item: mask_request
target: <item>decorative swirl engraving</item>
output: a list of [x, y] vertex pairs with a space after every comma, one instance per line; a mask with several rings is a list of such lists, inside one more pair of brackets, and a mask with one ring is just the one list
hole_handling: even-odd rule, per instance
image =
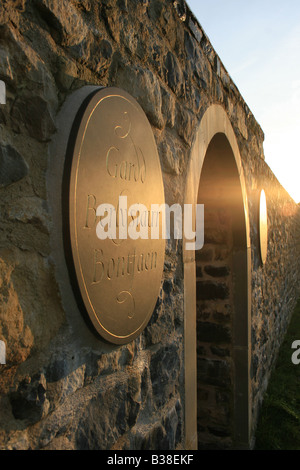
[[130, 302], [131, 304], [131, 308], [129, 308], [129, 312], [127, 315], [129, 319], [132, 319], [134, 317], [135, 313], [135, 302], [134, 298], [130, 292], [128, 291], [121, 291], [117, 296], [117, 298], [116, 299], [119, 304], [123, 304], [126, 302]]
[[[114, 131], [117, 137], [123, 139], [125, 139], [129, 134], [131, 130], [131, 121], [128, 112], [124, 112], [123, 114], [123, 118], [124, 122], [126, 125], [126, 127], [119, 125], [115, 126]], [[128, 128], [127, 129], [127, 130], [124, 129]]]

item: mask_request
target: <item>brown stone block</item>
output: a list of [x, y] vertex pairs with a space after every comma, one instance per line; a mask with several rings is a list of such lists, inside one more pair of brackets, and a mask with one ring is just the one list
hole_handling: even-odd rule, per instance
[[197, 294], [197, 298], [203, 300], [210, 300], [219, 299], [223, 300], [228, 298], [229, 296], [229, 289], [227, 285], [223, 283], [214, 282], [208, 281], [198, 281], [196, 286]]

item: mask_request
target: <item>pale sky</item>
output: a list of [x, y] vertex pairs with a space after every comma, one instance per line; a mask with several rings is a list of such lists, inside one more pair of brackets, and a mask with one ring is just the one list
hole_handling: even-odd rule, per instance
[[265, 134], [264, 151], [266, 161], [280, 182], [298, 204], [300, 200], [300, 147], [298, 141], [300, 130], [300, 0], [202, 0], [187, 0], [187, 3], [202, 27], [231, 77]]

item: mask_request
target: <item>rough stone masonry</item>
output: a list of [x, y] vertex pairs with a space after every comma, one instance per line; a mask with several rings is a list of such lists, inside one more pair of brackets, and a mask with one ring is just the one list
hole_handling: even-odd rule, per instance
[[[80, 317], [73, 323], [71, 313], [62, 301], [52, 254], [51, 235], [55, 229], [49, 205], [47, 179], [49, 171], [49, 145], [56, 132], [56, 117], [68, 96], [85, 85], [118, 87], [125, 90], [138, 101], [152, 126], [162, 167], [166, 204], [182, 203], [188, 162], [193, 141], [202, 116], [211, 104], [220, 104], [228, 115], [238, 142], [247, 188], [250, 220], [252, 270], [251, 367], [252, 429], [253, 436], [260, 406], [277, 353], [299, 293], [299, 208], [277, 181], [264, 160], [262, 131], [200, 25], [183, 1], [151, 0], [3, 0], [0, 5], [0, 79], [6, 84], [6, 103], [0, 105], [0, 340], [6, 344], [6, 364], [0, 366], [0, 449], [185, 449], [184, 328], [184, 294], [181, 244], [176, 240], [167, 242], [161, 290], [151, 320], [142, 334], [130, 344], [116, 347], [103, 343], [90, 332]], [[199, 348], [213, 347], [219, 362], [212, 365], [204, 360], [199, 374], [222, 386], [227, 372], [226, 359], [230, 341], [229, 315], [211, 314], [209, 302], [226, 294], [231, 272], [223, 254], [223, 263], [213, 263], [221, 251], [214, 246], [205, 246], [197, 263], [198, 281], [204, 296], [198, 303]], [[257, 223], [256, 190], [264, 186], [268, 200], [269, 243], [267, 263], [263, 266], [259, 263]], [[201, 446], [217, 448], [233, 446], [229, 428], [219, 422], [211, 423], [205, 413], [205, 429], [201, 428]]]

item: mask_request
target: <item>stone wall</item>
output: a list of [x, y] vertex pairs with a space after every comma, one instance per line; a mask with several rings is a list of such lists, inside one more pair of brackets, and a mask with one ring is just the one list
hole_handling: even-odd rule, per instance
[[[263, 152], [263, 133], [200, 26], [184, 3], [158, 0], [32, 0], [3, 0], [0, 5], [0, 79], [6, 83], [6, 104], [0, 106], [0, 220], [0, 339], [6, 343], [6, 365], [0, 366], [0, 448], [8, 449], [179, 449], [185, 446], [184, 403], [184, 361], [183, 274], [181, 244], [176, 241], [167, 243], [161, 291], [151, 320], [144, 332], [131, 344], [116, 347], [103, 344], [78, 317], [76, 329], [69, 319], [73, 314], [63, 303], [56, 276], [51, 247], [51, 235], [56, 228], [51, 216], [47, 179], [49, 171], [49, 145], [56, 132], [56, 119], [59, 111], [70, 94], [86, 85], [115, 86], [125, 89], [140, 103], [152, 126], [162, 166], [166, 203], [183, 203], [185, 177], [191, 148], [200, 120], [209, 105], [217, 102], [226, 110], [238, 140], [247, 186], [251, 226], [252, 260], [252, 362], [253, 428], [273, 363], [299, 291], [299, 224], [298, 207], [281, 187], [264, 161]], [[262, 267], [258, 260], [256, 192], [262, 185], [266, 191], [269, 213], [269, 251], [266, 265]], [[203, 269], [208, 276], [216, 276], [206, 264]]]
[[253, 404], [253, 420], [256, 421], [263, 395], [267, 387], [269, 377], [276, 360], [279, 347], [282, 341], [297, 299], [299, 295], [299, 253], [300, 245], [299, 230], [300, 224], [299, 207], [279, 184], [270, 170], [263, 162], [259, 161], [256, 174], [257, 182], [266, 188], [268, 207], [269, 230], [268, 253], [266, 264], [262, 267], [259, 262], [259, 256], [257, 250], [257, 233], [255, 229], [257, 227], [253, 220], [252, 229], [252, 326], [251, 334], [252, 352], [251, 372]]

